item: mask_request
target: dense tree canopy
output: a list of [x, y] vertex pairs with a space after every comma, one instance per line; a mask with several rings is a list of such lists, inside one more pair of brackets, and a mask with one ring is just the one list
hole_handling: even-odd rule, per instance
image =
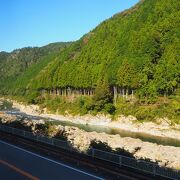
[[[180, 35], [178, 28], [179, 20], [179, 2], [171, 0], [164, 1], [162, 0], [146, 0], [140, 2], [134, 7], [122, 13], [117, 14], [110, 19], [105, 21], [92, 31], [83, 37], [59, 55], [55, 61], [38, 74], [38, 75], [30, 86], [36, 89], [49, 88], [62, 88], [66, 87], [83, 88], [96, 87], [97, 83], [104, 75], [105, 71], [110, 81], [110, 86], [118, 86], [130, 90], [135, 89], [142, 96], [153, 96], [172, 93], [178, 87], [179, 79], [179, 61], [178, 51], [180, 47], [179, 41]], [[37, 82], [35, 87], [34, 82]]]
[[4, 52], [0, 52], [0, 93], [3, 94], [23, 94], [32, 78], [34, 78], [49, 62], [53, 61], [62, 50], [67, 47], [71, 43], [53, 43], [46, 46], [39, 48], [35, 47], [35, 48], [30, 47], [21, 49], [14, 50], [13, 52], [9, 53]]
[[80, 94], [91, 94], [90, 91], [98, 86], [98, 82], [106, 76], [111, 92], [114, 86], [113, 94], [117, 93], [129, 95], [135, 93], [141, 98], [149, 98], [153, 101], [157, 96], [168, 95], [172, 94], [175, 90], [179, 88], [180, 76], [180, 65], [179, 60], [180, 38], [179, 24], [180, 10], [180, 2], [173, 0], [143, 0], [130, 9], [115, 15], [111, 18], [103, 22], [93, 30], [84, 36], [79, 40], [70, 44], [54, 44], [41, 48], [25, 48], [20, 50], [16, 50], [10, 53], [0, 52], [0, 91], [5, 94], [25, 94], [36, 91], [46, 90], [51, 93], [51, 91], [63, 94], [68, 94], [67, 90], [69, 87], [73, 94], [77, 91], [85, 91]]

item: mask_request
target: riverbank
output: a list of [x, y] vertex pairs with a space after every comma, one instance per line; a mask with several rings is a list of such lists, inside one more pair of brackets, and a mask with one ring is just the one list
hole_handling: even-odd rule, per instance
[[130, 157], [134, 157], [134, 158], [156, 163], [160, 166], [171, 168], [175, 169], [180, 170], [180, 147], [167, 146], [159, 145], [155, 143], [145, 142], [139, 139], [128, 137], [121, 137], [119, 134], [115, 135], [111, 135], [104, 133], [91, 132], [87, 132], [83, 130], [76, 127], [56, 125], [49, 124], [49, 123], [43, 120], [29, 120], [4, 113], [0, 113], [0, 123], [9, 126], [14, 127], [28, 131], [35, 133], [33, 134], [48, 136], [50, 137], [63, 139], [67, 141], [71, 147], [77, 151], [84, 153], [87, 153], [91, 147], [102, 150], [120, 154]]
[[180, 140], [180, 125], [175, 124], [172, 126], [170, 122], [167, 118], [157, 119], [157, 123], [151, 122], [139, 122], [135, 117], [131, 116], [127, 116], [127, 117], [122, 115], [118, 117], [117, 118], [116, 120], [112, 120], [110, 116], [100, 115], [93, 116], [89, 114], [82, 116], [73, 116], [67, 113], [66, 115], [52, 114], [48, 113], [46, 109], [40, 109], [40, 107], [36, 105], [27, 105], [11, 100], [7, 100], [12, 102], [13, 104], [13, 108], [15, 108], [29, 115], [37, 116], [45, 118], [53, 119], [54, 120], [71, 122], [77, 124], [83, 124], [90, 125], [103, 126], [109, 128], [114, 128], [131, 132], [136, 133], [144, 133], [149, 135], [162, 137], [167, 138], [171, 138], [175, 139]]

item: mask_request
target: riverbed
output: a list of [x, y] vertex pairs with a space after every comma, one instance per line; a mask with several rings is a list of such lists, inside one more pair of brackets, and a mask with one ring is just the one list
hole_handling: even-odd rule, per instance
[[94, 131], [100, 133], [105, 132], [103, 133], [115, 135], [118, 134], [122, 137], [129, 137], [141, 139], [142, 141], [149, 142], [158, 143], [156, 144], [164, 145], [180, 147], [180, 141], [179, 139], [164, 137], [151, 135], [147, 133], [133, 132], [125, 130], [119, 129], [120, 128], [109, 127], [101, 125], [100, 125], [80, 124], [71, 122], [72, 121], [62, 121], [51, 118], [48, 118], [35, 115], [30, 115], [20, 111], [19, 109], [13, 108], [11, 103], [7, 101], [1, 101], [0, 106], [0, 111], [4, 112], [11, 115], [14, 115], [20, 118], [32, 120], [38, 120], [42, 119], [46, 121], [51, 121], [55, 124], [57, 125], [68, 126], [77, 127], [80, 129], [82, 129], [88, 132], [92, 132]]

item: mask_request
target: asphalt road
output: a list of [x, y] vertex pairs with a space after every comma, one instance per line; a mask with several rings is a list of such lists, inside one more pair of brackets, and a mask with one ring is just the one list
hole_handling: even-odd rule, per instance
[[2, 141], [0, 141], [0, 179], [3, 180], [97, 180], [104, 179], [88, 173], [74, 168], [64, 164], [55, 161], [38, 155], [34, 153], [30, 152], [16, 146], [7, 143]]

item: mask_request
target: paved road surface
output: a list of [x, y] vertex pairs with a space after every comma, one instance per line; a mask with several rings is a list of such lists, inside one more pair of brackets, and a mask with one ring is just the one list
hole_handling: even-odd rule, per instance
[[49, 159], [38, 155], [20, 148], [2, 141], [0, 141], [0, 179], [3, 180], [57, 180], [93, 180], [104, 179], [99, 177], [98, 177], [80, 170], [71, 167]]

